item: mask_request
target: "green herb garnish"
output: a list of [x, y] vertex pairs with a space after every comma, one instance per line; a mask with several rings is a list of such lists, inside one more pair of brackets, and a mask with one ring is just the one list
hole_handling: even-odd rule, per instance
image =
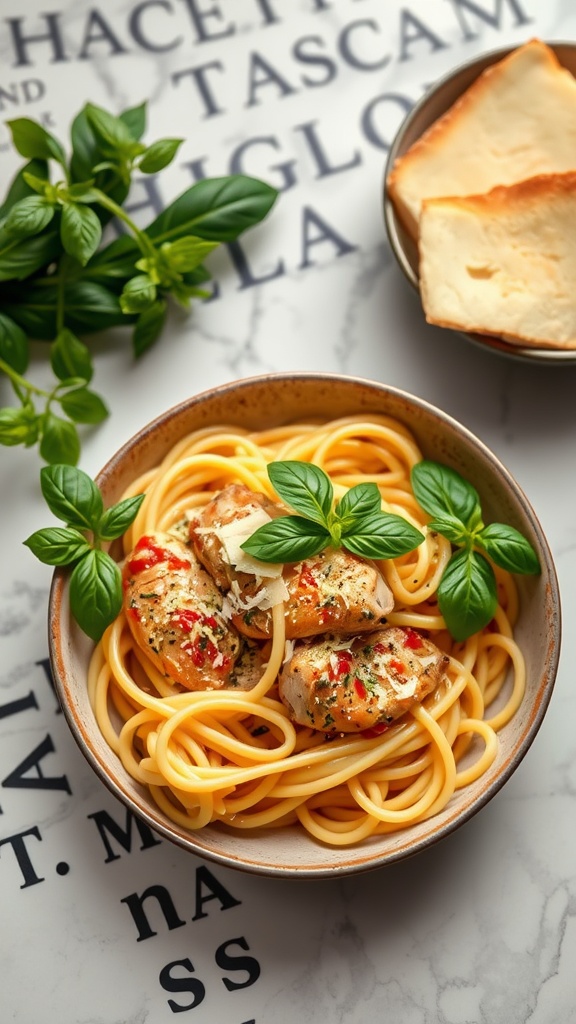
[[268, 475], [275, 490], [288, 506], [300, 514], [278, 517], [256, 530], [241, 546], [247, 553], [264, 562], [296, 562], [313, 556], [329, 546], [336, 548], [342, 547], [365, 558], [390, 559], [411, 551], [423, 541], [423, 535], [403, 517], [382, 511], [380, 493], [375, 483], [364, 483], [351, 487], [335, 505], [332, 483], [325, 472], [313, 464], [297, 461], [272, 462], [268, 467]]
[[[183, 139], [165, 138], [146, 146], [142, 141], [146, 123], [146, 103], [115, 116], [88, 102], [72, 122], [70, 158], [59, 140], [33, 119], [19, 118], [7, 122], [16, 151], [27, 160], [15, 177], [0, 208], [0, 370], [9, 378], [18, 404], [0, 409], [0, 445], [38, 446], [41, 457], [48, 463], [76, 464], [81, 453], [77, 424], [97, 424], [109, 415], [105, 402], [90, 386], [93, 375], [92, 354], [80, 336], [120, 325], [131, 325], [134, 355], [141, 356], [158, 338], [166, 321], [169, 298], [187, 308], [193, 298], [210, 297], [204, 286], [212, 278], [202, 261], [219, 243], [231, 242], [266, 216], [279, 193], [264, 182], [241, 175], [201, 180], [183, 193], [146, 227], [139, 228], [124, 208], [135, 170], [142, 175], [157, 174], [174, 160]], [[56, 382], [49, 388], [38, 387], [25, 377], [29, 365], [29, 339], [50, 341], [50, 364]], [[104, 226], [114, 217], [126, 233], [101, 247]]]
[[70, 606], [72, 614], [83, 631], [93, 640], [98, 641], [106, 628], [117, 617], [122, 605], [122, 582], [120, 569], [112, 557], [102, 549], [102, 543], [120, 537], [134, 520], [144, 498], [143, 494], [123, 500], [105, 510], [101, 493], [95, 482], [83, 470], [67, 465], [59, 464], [45, 467], [40, 472], [41, 488], [46, 503], [55, 516], [66, 523], [65, 527], [44, 528], [35, 532], [24, 542], [41, 562], [49, 565], [73, 567], [70, 579]]
[[495, 613], [498, 601], [495, 574], [487, 556], [498, 566], [514, 573], [527, 574], [539, 574], [540, 567], [536, 553], [527, 539], [513, 527], [498, 523], [484, 525], [479, 497], [474, 487], [452, 468], [424, 459], [413, 467], [411, 477], [414, 493], [422, 508], [433, 517], [427, 528], [443, 535], [457, 547], [443, 573], [437, 594], [440, 611], [451, 634], [458, 641], [464, 640], [487, 625]]

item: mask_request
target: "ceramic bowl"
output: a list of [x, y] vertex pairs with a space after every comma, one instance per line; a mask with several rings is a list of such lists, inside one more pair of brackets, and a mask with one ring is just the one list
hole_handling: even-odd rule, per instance
[[[394, 255], [403, 273], [413, 288], [419, 291], [418, 261], [417, 245], [406, 231], [397, 215], [386, 188], [388, 176], [397, 158], [401, 157], [424, 132], [453, 105], [487, 67], [500, 61], [516, 47], [508, 47], [486, 53], [458, 66], [436, 82], [415, 105], [400, 126], [388, 154], [384, 175], [384, 218], [387, 235]], [[457, 332], [474, 344], [519, 360], [540, 364], [555, 365], [576, 364], [576, 350], [566, 351], [517, 345], [491, 335]], [[576, 44], [566, 43], [547, 43], [556, 54], [561, 64], [576, 76]]]
[[194, 833], [177, 826], [161, 813], [145, 789], [136, 784], [107, 745], [98, 728], [87, 696], [87, 666], [93, 645], [70, 618], [67, 572], [56, 569], [51, 590], [49, 613], [50, 652], [57, 691], [72, 733], [88, 762], [114, 795], [162, 836], [205, 859], [230, 867], [270, 876], [317, 877], [359, 872], [397, 861], [426, 848], [452, 833], [490, 800], [518, 767], [539, 729], [553, 689], [560, 644], [560, 608], [557, 581], [550, 551], [536, 516], [521, 488], [485, 445], [455, 420], [422, 400], [397, 389], [365, 380], [329, 374], [302, 373], [270, 375], [236, 381], [198, 395], [171, 409], [140, 431], [112, 457], [97, 477], [106, 505], [115, 503], [136, 476], [156, 465], [168, 450], [189, 431], [224, 422], [253, 430], [313, 417], [327, 419], [350, 414], [388, 414], [411, 428], [426, 457], [449, 464], [476, 485], [481, 497], [486, 519], [512, 523], [528, 537], [539, 555], [543, 573], [538, 577], [518, 577], [522, 610], [516, 632], [527, 663], [527, 691], [520, 709], [501, 733], [498, 757], [481, 780], [457, 792], [445, 809], [431, 819], [392, 834], [375, 837], [351, 848], [328, 848], [295, 827], [252, 834], [234, 833], [214, 824]]

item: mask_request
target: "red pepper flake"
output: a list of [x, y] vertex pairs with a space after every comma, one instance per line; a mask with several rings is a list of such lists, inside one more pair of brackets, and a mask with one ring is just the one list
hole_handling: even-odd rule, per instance
[[140, 537], [134, 549], [135, 551], [140, 552], [153, 546], [154, 543], [152, 537], [148, 535], [144, 535]]
[[362, 731], [361, 735], [366, 738], [374, 738], [380, 736], [389, 730], [389, 726], [387, 722], [382, 722]]
[[180, 558], [166, 548], [160, 546], [155, 543], [152, 537], [145, 535], [139, 539], [134, 550], [142, 557], [132, 557], [127, 564], [127, 568], [131, 575], [135, 575], [156, 565], [166, 562], [169, 570], [186, 569], [191, 568], [191, 561]]
[[400, 675], [405, 675], [406, 671], [405, 666], [402, 662], [397, 659], [391, 659], [389, 663], [390, 666], [394, 671]]
[[365, 700], [367, 697], [367, 690], [364, 684], [360, 678], [356, 677], [354, 681], [354, 686], [356, 693], [360, 699]]
[[202, 624], [215, 631], [218, 627], [218, 623], [214, 617], [210, 615], [211, 616], [203, 616], [202, 620]]
[[181, 646], [182, 650], [189, 654], [194, 665], [198, 668], [204, 668], [207, 658], [214, 668], [218, 668], [226, 671], [230, 664], [230, 657], [224, 658], [222, 665], [216, 666], [214, 664], [218, 658], [220, 652], [215, 644], [204, 636], [199, 636], [191, 640], [185, 641]]
[[138, 622], [141, 620], [141, 614], [139, 608], [135, 606], [131, 606], [127, 608], [126, 613], [129, 617]]
[[188, 560], [179, 558], [179, 557], [173, 554], [168, 552], [169, 556], [167, 560], [168, 570], [185, 570], [191, 568], [191, 562]]
[[187, 641], [181, 645], [182, 649], [189, 654], [194, 665], [198, 668], [203, 668], [205, 661], [205, 654], [199, 645], [197, 639], [193, 641]]
[[409, 627], [405, 628], [405, 635], [404, 646], [410, 649], [415, 650], [419, 649], [422, 645], [422, 640], [419, 634], [414, 630]]
[[328, 672], [329, 680], [333, 682], [350, 672], [352, 661], [352, 656], [350, 652], [346, 651], [342, 651], [337, 653], [335, 662], [330, 664]]
[[213, 665], [218, 656], [218, 649], [212, 641], [208, 640], [205, 646], [205, 651], [207, 656], [210, 660]]
[[311, 587], [317, 589], [318, 587], [318, 583], [309, 567], [304, 566], [300, 573], [300, 583], [305, 586]]
[[171, 618], [171, 624], [187, 632], [191, 632], [195, 623], [197, 623], [201, 618], [200, 613], [192, 609], [188, 609], [182, 608], [175, 611]]
[[195, 666], [199, 668], [203, 667], [205, 663], [205, 654], [197, 645], [193, 645], [192, 651], [191, 652], [192, 660]]

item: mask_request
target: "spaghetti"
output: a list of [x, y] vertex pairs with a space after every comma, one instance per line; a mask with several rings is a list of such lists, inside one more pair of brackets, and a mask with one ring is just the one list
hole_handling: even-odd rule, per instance
[[323, 423], [301, 423], [253, 433], [226, 426], [199, 430], [180, 441], [159, 466], [135, 480], [125, 497], [146, 491], [146, 498], [123, 542], [127, 554], [142, 535], [155, 531], [175, 531], [229, 483], [238, 482], [274, 498], [267, 474], [268, 462], [292, 459], [316, 463], [331, 477], [336, 499], [356, 483], [374, 481], [380, 489], [385, 510], [401, 515], [424, 533], [424, 541], [412, 553], [378, 564], [396, 599], [388, 623], [424, 631], [449, 658], [447, 670], [436, 690], [380, 735], [329, 735], [293, 723], [277, 693], [277, 677], [285, 657], [284, 606], [273, 608], [273, 631], [262, 676], [252, 690], [234, 690], [184, 691], [157, 670], [133, 639], [123, 611], [105, 633], [92, 658], [89, 674], [90, 700], [103, 735], [134, 779], [148, 788], [159, 808], [177, 824], [193, 831], [216, 821], [239, 831], [299, 824], [315, 839], [331, 845], [356, 844], [374, 834], [399, 830], [436, 814], [446, 806], [455, 791], [483, 776], [497, 755], [497, 731], [516, 713], [526, 685], [523, 657], [512, 633], [519, 606], [512, 576], [496, 568], [500, 604], [491, 625], [459, 645], [453, 641], [438, 610], [435, 592], [452, 550], [447, 539], [426, 530], [427, 517], [418, 506], [410, 485], [410, 469], [422, 456], [410, 432], [401, 423], [386, 416], [354, 417]]

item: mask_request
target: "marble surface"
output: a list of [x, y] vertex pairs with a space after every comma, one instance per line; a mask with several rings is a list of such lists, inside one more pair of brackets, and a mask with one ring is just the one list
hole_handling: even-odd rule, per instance
[[[47, 522], [37, 483], [40, 463], [34, 451], [0, 448], [2, 509], [0, 597], [0, 1018], [20, 1024], [160, 1024], [183, 1012], [197, 1024], [303, 1024], [382, 1021], [398, 1024], [567, 1024], [576, 1021], [576, 699], [572, 667], [576, 638], [570, 624], [576, 605], [576, 538], [572, 505], [576, 429], [575, 368], [542, 368], [498, 356], [424, 324], [418, 301], [393, 263], [382, 228], [381, 187], [387, 148], [405, 112], [429, 84], [465, 58], [536, 35], [551, 40], [576, 39], [576, 14], [569, 0], [410, 0], [143, 0], [80, 0], [48, 6], [39, 0], [2, 0], [0, 24], [0, 118], [37, 117], [61, 137], [86, 99], [117, 110], [149, 98], [149, 140], [165, 134], [186, 136], [175, 165], [158, 179], [163, 203], [191, 184], [195, 168], [215, 176], [240, 168], [284, 189], [273, 215], [242, 242], [249, 270], [242, 276], [225, 248], [210, 257], [221, 298], [195, 307], [189, 318], [175, 311], [160, 343], [136, 364], [121, 330], [93, 339], [97, 386], [111, 406], [109, 421], [83, 435], [82, 468], [94, 474], [121, 443], [164, 408], [214, 384], [271, 370], [333, 370], [381, 380], [415, 393], [455, 416], [491, 446], [525, 489], [550, 540], [563, 594], [565, 633], [556, 688], [546, 718], [528, 755], [500, 794], [461, 831], [415, 859], [362, 876], [312, 882], [270, 880], [210, 866], [148, 833], [125, 835], [125, 813], [84, 762], [57, 707], [47, 668], [46, 610], [51, 573], [20, 542]], [[139, 940], [128, 898], [156, 885], [169, 894], [174, 913], [170, 928], [160, 912], [150, 911], [151, 934]], [[2, 123], [0, 130], [0, 178], [3, 188], [20, 163]], [[34, 348], [32, 372], [40, 383], [46, 378], [45, 348]], [[173, 977], [184, 978], [179, 992], [162, 986], [170, 963]], [[1, 379], [1, 405], [12, 401], [6, 379]], [[133, 203], [146, 200], [139, 185]]]

